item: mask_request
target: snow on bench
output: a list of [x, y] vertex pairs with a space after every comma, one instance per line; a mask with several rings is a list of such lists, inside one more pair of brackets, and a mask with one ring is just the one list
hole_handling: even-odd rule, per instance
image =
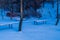
[[34, 24], [38, 24], [41, 23], [45, 24], [47, 20], [34, 20]]
[[12, 28], [12, 24], [20, 23], [18, 22], [2, 22], [1, 21], [0, 26], [7, 25], [9, 25], [9, 28]]

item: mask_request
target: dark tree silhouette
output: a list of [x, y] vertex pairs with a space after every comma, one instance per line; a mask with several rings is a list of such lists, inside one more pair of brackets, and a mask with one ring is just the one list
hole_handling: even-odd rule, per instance
[[24, 0], [19, 1], [21, 2], [21, 12], [20, 16], [21, 14], [20, 18], [19, 27], [18, 31], [21, 31], [22, 30], [22, 26], [23, 16], [23, 3], [22, 5], [23, 1]]
[[58, 0], [57, 1], [57, 20], [55, 25], [58, 25], [59, 19], [58, 8], [59, 8], [58, 1]]

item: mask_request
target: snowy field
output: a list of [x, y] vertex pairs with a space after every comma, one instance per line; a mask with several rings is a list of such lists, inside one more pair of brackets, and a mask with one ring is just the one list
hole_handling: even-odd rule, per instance
[[[46, 11], [43, 12], [44, 15], [46, 15], [43, 17], [42, 20], [44, 17], [47, 16], [48, 19], [44, 19], [47, 20], [47, 23], [46, 24], [38, 24], [38, 25], [36, 25], [34, 24], [33, 20], [35, 20], [35, 18], [33, 18], [23, 21], [23, 25], [22, 25], [22, 31], [20, 32], [20, 31], [18, 31], [18, 27], [19, 27], [19, 21], [16, 21], [15, 19], [14, 20], [10, 20], [10, 18], [5, 16], [3, 13], [2, 15], [4, 15], [4, 19], [2, 19], [2, 17], [0, 17], [0, 23], [3, 23], [4, 24], [4, 23], [9, 23], [9, 22], [18, 22], [17, 24], [12, 24], [12, 28], [9, 28], [9, 25], [3, 25], [3, 26], [0, 26], [0, 40], [60, 40], [60, 21], [59, 24], [57, 26], [55, 25], [56, 19], [54, 17], [56, 16], [56, 11], [54, 15], [54, 11], [50, 13], [53, 15], [53, 18], [51, 18], [49, 17], [49, 14], [47, 14], [48, 12]], [[45, 11], [47, 8], [44, 8]], [[38, 10], [39, 13], [41, 10]], [[46, 14], [44, 14], [45, 12]], [[50, 8], [51, 11], [51, 8]], [[45, 6], [46, 7], [46, 5]], [[50, 7], [50, 6], [49, 7]], [[1, 15], [0, 16], [1, 16]]]
[[49, 24], [45, 24], [37, 25], [33, 25], [33, 23], [28, 23], [30, 22], [26, 23], [27, 22], [23, 23], [22, 30], [20, 33], [18, 30], [18, 25], [17, 27], [18, 24], [13, 25], [12, 29], [9, 28], [8, 25], [2, 26], [0, 26], [0, 39], [3, 40], [60, 40], [60, 25], [57, 26]]
[[[9, 28], [9, 26], [8, 25], [0, 26], [0, 38], [1, 40], [60, 40], [60, 25], [59, 25], [60, 23], [58, 24], [58, 26], [55, 25], [54, 24], [48, 24], [47, 22], [46, 24], [39, 24], [39, 25], [34, 25], [33, 21], [31, 21], [33, 19], [27, 20], [26, 22], [23, 22], [22, 31], [20, 32], [18, 31], [18, 24], [13, 24], [13, 27], [12, 28]], [[17, 21], [13, 21], [13, 22], [17, 22]], [[12, 22], [12, 21], [9, 21], [9, 22]], [[31, 22], [30, 21], [31, 21]]]

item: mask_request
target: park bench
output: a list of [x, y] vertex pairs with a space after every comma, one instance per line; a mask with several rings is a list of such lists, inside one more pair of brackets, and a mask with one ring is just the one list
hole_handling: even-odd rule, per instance
[[0, 26], [3, 26], [8, 25], [10, 29], [11, 27], [12, 29], [12, 25], [20, 22], [4, 22], [2, 23], [1, 21]]
[[34, 20], [34, 24], [42, 24], [40, 23], [46, 24], [46, 21], [48, 20]]

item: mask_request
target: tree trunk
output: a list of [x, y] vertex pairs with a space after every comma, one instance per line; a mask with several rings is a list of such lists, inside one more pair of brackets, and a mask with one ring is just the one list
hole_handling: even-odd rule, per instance
[[23, 16], [23, 9], [22, 0], [20, 1], [21, 3], [21, 12], [20, 16], [21, 14], [20, 19], [19, 26], [19, 30], [17, 31], [21, 31], [22, 30], [22, 26]]
[[23, 30], [22, 29], [22, 24], [23, 18], [20, 18], [19, 27], [19, 31]]
[[58, 25], [59, 21], [59, 19], [58, 17], [55, 25]]
[[57, 20], [55, 25], [58, 25], [59, 20], [58, 9], [59, 8], [58, 4], [58, 0], [57, 1]]

